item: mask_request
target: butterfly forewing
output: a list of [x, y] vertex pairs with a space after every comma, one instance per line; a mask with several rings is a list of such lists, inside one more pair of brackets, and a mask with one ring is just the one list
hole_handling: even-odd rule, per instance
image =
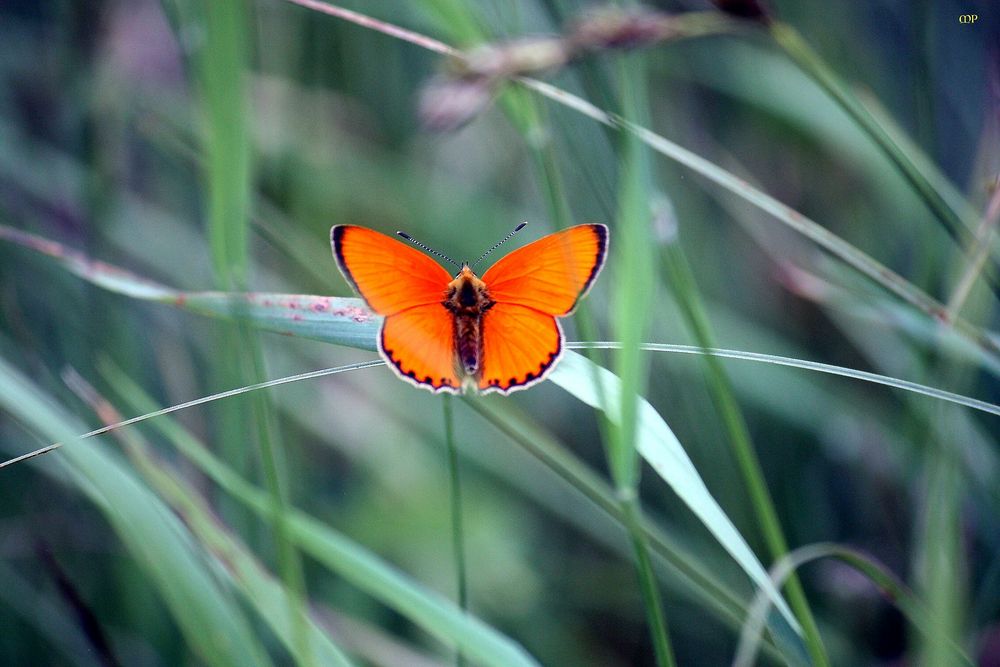
[[448, 272], [434, 260], [416, 249], [385, 235], [366, 228], [348, 225], [338, 225], [331, 229], [331, 240], [334, 255], [342, 271], [372, 310], [381, 315], [391, 315], [414, 306], [434, 303], [441, 304], [447, 284], [451, 278]]
[[599, 224], [587, 224], [570, 228], [545, 237], [512, 252], [496, 262], [482, 277], [488, 288], [491, 298], [498, 303], [513, 303], [523, 305], [553, 316], [568, 315], [596, 278], [605, 260], [608, 242], [608, 231], [606, 226]]

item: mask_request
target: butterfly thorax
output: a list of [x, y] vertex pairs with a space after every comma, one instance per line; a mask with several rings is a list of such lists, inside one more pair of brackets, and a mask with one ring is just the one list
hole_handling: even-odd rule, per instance
[[481, 370], [482, 348], [482, 317], [495, 303], [490, 297], [485, 283], [477, 277], [468, 265], [464, 265], [461, 271], [453, 281], [448, 284], [445, 299], [442, 303], [444, 307], [453, 313], [455, 325], [454, 331], [456, 358], [456, 371], [462, 376], [476, 378]]

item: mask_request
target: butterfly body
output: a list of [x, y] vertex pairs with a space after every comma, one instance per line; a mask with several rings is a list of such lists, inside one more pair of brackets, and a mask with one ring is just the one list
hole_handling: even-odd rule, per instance
[[479, 277], [466, 262], [454, 277], [428, 256], [396, 240], [363, 227], [340, 225], [331, 230], [332, 249], [343, 274], [374, 311], [384, 316], [377, 349], [400, 377], [434, 392], [475, 391], [509, 393], [539, 382], [553, 369], [563, 350], [563, 335], [556, 318], [569, 314], [591, 285], [603, 265], [607, 247], [607, 227], [595, 224], [574, 227], [542, 238], [505, 256]]
[[454, 342], [456, 351], [455, 366], [458, 373], [468, 378], [475, 379], [479, 372], [483, 347], [482, 332], [482, 322], [485, 315], [495, 303], [490, 297], [485, 283], [477, 277], [466, 263], [456, 278], [448, 286], [442, 306], [454, 315]]

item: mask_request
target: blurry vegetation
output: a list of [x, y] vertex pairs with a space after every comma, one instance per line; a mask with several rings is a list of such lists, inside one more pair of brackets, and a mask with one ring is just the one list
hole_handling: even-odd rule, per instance
[[[61, 450], [0, 471], [0, 664], [412, 665], [473, 664], [617, 665], [727, 665], [762, 624], [761, 664], [1000, 664], [1000, 416], [1000, 334], [995, 308], [1000, 282], [1000, 89], [998, 16], [988, 2], [669, 2], [605, 7], [576, 0], [352, 0], [331, 13], [314, 0], [12, 1], [0, 5], [0, 460], [60, 441]], [[611, 226], [611, 260], [583, 307], [565, 326], [568, 340], [621, 342], [568, 355], [551, 381], [510, 397], [443, 401], [368, 363], [377, 325], [352, 298], [329, 253], [329, 228], [346, 223], [408, 233], [454, 257], [478, 254], [523, 219], [531, 223], [514, 244], [587, 220]], [[979, 410], [865, 381], [766, 363], [639, 348], [645, 342], [728, 348], [859, 369], [976, 398]], [[329, 367], [341, 372], [200, 404], [86, 441], [72, 438], [104, 424], [269, 379]], [[469, 614], [458, 607], [447, 431], [458, 448]], [[781, 599], [763, 574], [774, 565]]]

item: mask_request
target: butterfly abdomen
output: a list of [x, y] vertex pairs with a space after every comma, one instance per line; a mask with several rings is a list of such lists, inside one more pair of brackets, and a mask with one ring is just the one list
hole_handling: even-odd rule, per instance
[[456, 370], [460, 376], [477, 378], [481, 370], [482, 348], [482, 316], [494, 303], [489, 297], [484, 283], [466, 266], [458, 276], [449, 284], [446, 299], [443, 304], [454, 316], [454, 339], [456, 356], [455, 360]]
[[461, 374], [475, 377], [480, 369], [480, 361], [482, 354], [481, 316], [474, 315], [456, 317], [455, 324], [455, 335], [457, 359], [459, 369]]

